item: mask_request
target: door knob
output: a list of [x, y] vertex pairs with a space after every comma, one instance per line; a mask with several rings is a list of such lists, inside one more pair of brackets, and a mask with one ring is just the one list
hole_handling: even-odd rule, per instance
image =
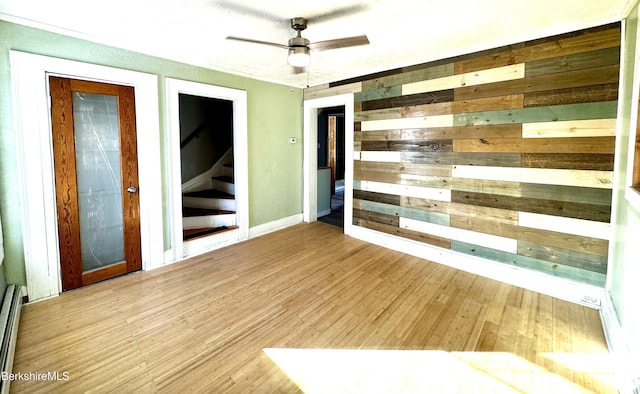
[[127, 192], [132, 193], [136, 193], [138, 190], [138, 188], [134, 186], [130, 186], [127, 188]]

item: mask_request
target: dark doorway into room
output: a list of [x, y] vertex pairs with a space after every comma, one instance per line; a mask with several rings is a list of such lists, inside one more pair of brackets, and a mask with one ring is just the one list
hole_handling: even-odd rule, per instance
[[344, 200], [345, 156], [345, 110], [344, 106], [321, 109], [318, 113], [318, 190], [318, 220], [333, 225], [344, 228]]

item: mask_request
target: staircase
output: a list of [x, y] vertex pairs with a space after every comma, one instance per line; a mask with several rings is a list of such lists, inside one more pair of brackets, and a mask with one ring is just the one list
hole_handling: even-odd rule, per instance
[[196, 186], [191, 186], [189, 191], [183, 191], [182, 201], [183, 209], [183, 240], [186, 241], [227, 231], [237, 229], [236, 223], [236, 212], [235, 189], [233, 179], [233, 154], [227, 154], [205, 174], [205, 180]]

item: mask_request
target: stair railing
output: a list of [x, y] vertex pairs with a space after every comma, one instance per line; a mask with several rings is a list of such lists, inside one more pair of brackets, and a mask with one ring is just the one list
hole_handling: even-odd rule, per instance
[[200, 133], [208, 127], [208, 123], [207, 120], [205, 120], [191, 132], [188, 135], [185, 139], [181, 141], [180, 145], [180, 149], [182, 149], [194, 139], [199, 137]]

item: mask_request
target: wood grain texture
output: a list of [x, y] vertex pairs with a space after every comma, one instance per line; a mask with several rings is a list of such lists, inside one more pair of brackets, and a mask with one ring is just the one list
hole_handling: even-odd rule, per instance
[[65, 78], [50, 77], [52, 137], [54, 166], [56, 170], [55, 182], [59, 248], [60, 254], [62, 285], [63, 290], [73, 289], [82, 286], [82, 267], [75, 263], [82, 261], [80, 236], [80, 228], [78, 208], [78, 193], [76, 179], [76, 166], [72, 93], [70, 80]]
[[438, 127], [453, 126], [453, 115], [449, 114], [445, 115], [425, 116], [411, 118], [391, 119], [387, 119], [368, 121], [361, 121], [361, 131], [370, 131], [392, 129], [417, 128]]
[[511, 195], [502, 195], [453, 190], [451, 193], [451, 202], [517, 211], [528, 212], [556, 216], [596, 221], [608, 223], [610, 220], [611, 210], [610, 206], [585, 203], [570, 201], [561, 201], [548, 199], [527, 197], [518, 197]]
[[[580, 390], [614, 394], [613, 370], [597, 311], [359, 241], [344, 235], [339, 229], [320, 223], [300, 225], [152, 271], [136, 273], [23, 307], [13, 370], [20, 373], [51, 371], [70, 372], [68, 381], [15, 380], [10, 386], [14, 393], [103, 391], [107, 392], [333, 392], [343, 387], [364, 388], [353, 383], [372, 381], [371, 369], [387, 372], [377, 374], [392, 393], [402, 391], [408, 379], [419, 392], [440, 392], [443, 387], [458, 392], [495, 393], [506, 383], [523, 391], [568, 392]], [[417, 367], [416, 372], [394, 379], [393, 365]], [[335, 382], [342, 374], [329, 367], [349, 363], [349, 378]], [[587, 368], [572, 368], [550, 356], [557, 354]], [[431, 379], [420, 379], [428, 367]], [[370, 367], [362, 371], [356, 368], [362, 362]], [[312, 364], [312, 368], [293, 368]], [[310, 386], [320, 380], [324, 385]]]
[[512, 182], [570, 186], [579, 187], [612, 189], [613, 175], [611, 171], [598, 171], [551, 169], [525, 168], [491, 167], [486, 167], [457, 165], [452, 168], [452, 177]]
[[412, 83], [402, 85], [402, 94], [407, 95], [447, 89], [453, 89], [468, 86], [473, 86], [502, 81], [506, 81], [524, 78], [524, 64], [521, 63], [472, 72]]
[[581, 153], [604, 154], [613, 154], [615, 147], [615, 137], [585, 137], [583, 138], [547, 138], [525, 139], [491, 139], [487, 138], [473, 139], [464, 139], [454, 140], [453, 145], [453, 152], [504, 152], [549, 153]]
[[[363, 92], [356, 96], [354, 183], [357, 193], [372, 193], [361, 199], [360, 210], [400, 217], [399, 228], [363, 218], [356, 224], [397, 236], [444, 247], [460, 252], [599, 286], [605, 284], [608, 224], [610, 220], [620, 62], [621, 23], [615, 23], [404, 68], [400, 68], [343, 82], [362, 81]], [[449, 216], [449, 222], [435, 223], [415, 210]], [[393, 200], [392, 207], [382, 207], [389, 195], [400, 197]], [[419, 329], [410, 334], [419, 337], [427, 335]], [[501, 245], [502, 238], [511, 240]]]
[[595, 137], [610, 136], [615, 137], [616, 125], [616, 118], [612, 119], [597, 119], [585, 120], [563, 121], [549, 122], [527, 123], [523, 124], [522, 138], [561, 138], [584, 137]]
[[595, 102], [614, 101], [618, 99], [618, 83], [609, 83], [605, 84], [601, 84], [562, 89], [553, 89], [544, 91], [524, 93], [524, 108], [543, 106], [548, 106], [581, 103]]
[[456, 101], [489, 97], [498, 96], [509, 94], [528, 94], [553, 90], [585, 87], [587, 86], [608, 84], [617, 82], [619, 73], [619, 66], [604, 66], [595, 71], [591, 69], [571, 71], [566, 73], [563, 73], [530, 77], [483, 84], [476, 86], [467, 86], [455, 88], [454, 97]]

